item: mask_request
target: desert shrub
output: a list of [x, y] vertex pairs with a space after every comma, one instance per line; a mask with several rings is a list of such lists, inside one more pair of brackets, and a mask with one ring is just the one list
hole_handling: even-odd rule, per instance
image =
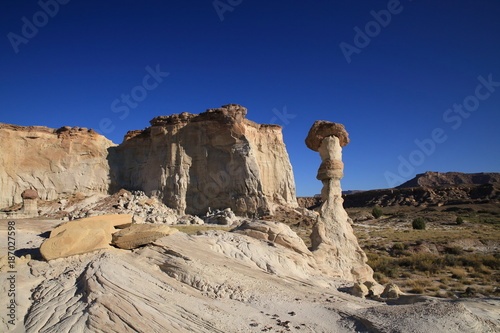
[[464, 221], [462, 217], [458, 216], [456, 219], [456, 221], [455, 221], [457, 225], [460, 225], [464, 223]]
[[372, 210], [372, 214], [376, 219], [380, 218], [383, 214], [383, 212], [381, 208], [377, 206], [374, 206]]
[[398, 264], [403, 267], [407, 267], [413, 271], [428, 272], [426, 275], [438, 273], [440, 269], [444, 267], [444, 257], [430, 253], [422, 253], [420, 254], [414, 254], [410, 256], [398, 259]]
[[405, 245], [402, 243], [395, 243], [394, 245], [393, 243], [392, 249], [395, 251], [401, 251], [405, 250]]
[[477, 269], [477, 271], [481, 274], [491, 274], [494, 272], [491, 269], [484, 265], [480, 265]]
[[500, 268], [500, 259], [495, 256], [490, 254], [473, 253], [471, 254], [467, 254], [461, 255], [456, 257], [456, 266], [472, 267], [479, 270], [482, 266], [485, 266], [495, 270]]
[[426, 223], [424, 219], [420, 217], [413, 220], [412, 225], [413, 229], [418, 230], [425, 230], [426, 228]]
[[462, 248], [458, 246], [452, 246], [454, 247], [449, 247], [445, 248], [445, 252], [449, 254], [455, 255], [459, 255], [463, 253], [464, 252]]
[[409, 291], [410, 293], [419, 294], [423, 294], [424, 292], [424, 288], [420, 287], [415, 287], [410, 290]]
[[452, 278], [458, 279], [462, 279], [466, 277], [467, 275], [467, 273], [465, 269], [461, 268], [451, 268], [450, 271], [452, 274]]
[[385, 284], [389, 282], [390, 281], [384, 274], [379, 272], [375, 272], [373, 275], [374, 279], [379, 283], [381, 284]]
[[442, 277], [439, 281], [444, 284], [448, 284], [450, 282], [450, 278], [448, 277]]

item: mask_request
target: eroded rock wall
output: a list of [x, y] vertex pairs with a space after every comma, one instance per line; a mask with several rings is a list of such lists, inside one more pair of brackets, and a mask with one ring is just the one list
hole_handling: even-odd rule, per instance
[[123, 143], [112, 152], [112, 169], [116, 171], [112, 177], [116, 186], [143, 191], [147, 194], [159, 197], [166, 204], [182, 213], [203, 214], [210, 208], [215, 209], [231, 208], [235, 213], [243, 215], [265, 214], [272, 210], [275, 203], [292, 206], [297, 206], [295, 195], [295, 185], [288, 155], [282, 139], [281, 127], [257, 124], [245, 119], [246, 108], [233, 104], [217, 109], [211, 109], [198, 115], [186, 113], [156, 117], [150, 122], [152, 126], [142, 131], [132, 131], [128, 133]]
[[205, 214], [209, 208], [216, 209], [230, 208], [237, 214], [251, 216], [269, 214], [277, 204], [296, 207], [295, 186], [292, 169], [283, 140], [280, 125], [260, 125], [246, 119], [247, 108], [231, 104], [199, 114], [185, 113], [154, 118], [148, 128], [127, 133], [124, 142], [118, 146], [92, 130], [74, 127], [64, 127], [57, 130], [37, 126], [28, 127], [0, 124], [1, 149], [0, 154], [0, 208], [20, 202], [22, 191], [29, 188], [37, 190], [42, 200], [52, 200], [78, 192], [89, 193], [113, 193], [122, 188], [130, 190], [143, 190], [147, 195], [156, 197], [179, 213]]
[[39, 126], [32, 126], [26, 127], [0, 123], [0, 208], [21, 202], [21, 193], [27, 189], [36, 189], [41, 200], [52, 200], [75, 192], [92, 193], [107, 193], [110, 182], [109, 177], [109, 166], [107, 160], [108, 148], [114, 146], [111, 141], [91, 130], [77, 127], [63, 127], [57, 130]]

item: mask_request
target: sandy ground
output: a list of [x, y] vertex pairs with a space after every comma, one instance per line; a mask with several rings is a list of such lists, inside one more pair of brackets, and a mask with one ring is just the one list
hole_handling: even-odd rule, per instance
[[[405, 296], [398, 301], [382, 302], [358, 298], [346, 293], [348, 283], [317, 274], [308, 264], [308, 258], [281, 247], [240, 235], [211, 231], [198, 236], [189, 236], [181, 232], [161, 239], [154, 244], [131, 251], [121, 250], [107, 250], [46, 262], [42, 260], [37, 250], [47, 233], [61, 222], [52, 220], [16, 220], [16, 256], [30, 254], [33, 259], [28, 263], [19, 260], [16, 266], [16, 325], [8, 325], [7, 309], [0, 313], [1, 323], [0, 331], [57, 332], [332, 332], [500, 332], [500, 299], [472, 299], [449, 301], [429, 297]], [[0, 281], [1, 308], [6, 309], [9, 285], [7, 281], [9, 275], [4, 268]], [[0, 255], [5, 255], [7, 248], [7, 219], [0, 222]]]

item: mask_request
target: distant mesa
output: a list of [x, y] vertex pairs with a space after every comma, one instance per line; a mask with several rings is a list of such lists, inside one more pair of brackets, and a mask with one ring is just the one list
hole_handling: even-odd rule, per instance
[[474, 184], [478, 185], [496, 183], [500, 183], [500, 173], [471, 173], [449, 172], [444, 173], [427, 171], [427, 172], [418, 175], [412, 179], [396, 187], [397, 188], [424, 187], [436, 187], [446, 185], [451, 185]]
[[368, 207], [376, 205], [381, 207], [388, 206], [438, 206], [462, 204], [500, 203], [500, 173], [471, 173], [449, 172], [444, 173], [434, 172], [425, 172], [393, 189], [384, 189], [365, 191], [357, 193], [348, 194], [344, 196], [345, 202], [345, 207]]

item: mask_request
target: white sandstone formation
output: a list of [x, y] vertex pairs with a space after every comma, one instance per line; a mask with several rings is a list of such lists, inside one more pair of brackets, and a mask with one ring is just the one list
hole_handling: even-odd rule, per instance
[[[498, 301], [492, 298], [476, 305], [470, 301], [460, 300], [452, 302], [435, 298], [419, 296], [404, 305], [391, 305], [350, 295], [337, 289], [346, 283], [323, 274], [310, 265], [310, 257], [280, 245], [270, 246], [268, 242], [237, 234], [219, 231], [208, 231], [195, 236], [179, 232], [132, 251], [111, 249], [63, 258], [48, 262], [32, 259], [16, 260], [16, 286], [17, 314], [14, 325], [8, 324], [8, 316], [0, 316], [0, 331], [37, 332], [279, 332], [458, 332], [498, 332]], [[19, 245], [23, 247], [35, 246], [42, 240], [38, 235], [47, 221], [26, 221], [17, 223], [20, 240], [34, 229], [39, 230]], [[7, 299], [9, 285], [4, 283], [0, 285], [0, 299]]]
[[311, 234], [312, 250], [321, 270], [350, 281], [373, 281], [373, 270], [366, 264], [367, 259], [365, 254], [359, 245], [348, 220], [349, 218], [343, 206], [342, 192], [340, 182], [343, 175], [342, 147], [348, 144], [349, 140], [343, 125], [324, 121], [315, 121], [306, 139], [306, 145], [311, 149], [319, 152], [322, 160], [317, 177], [323, 183], [322, 194], [323, 203], [319, 209], [320, 214]]
[[156, 117], [150, 122], [152, 126], [142, 130], [129, 132], [121, 145], [114, 150], [112, 156], [113, 181], [120, 187], [145, 191], [147, 195], [159, 197], [166, 205], [177, 210], [179, 214], [204, 214], [210, 209], [224, 209], [229, 207], [238, 215], [263, 215], [272, 211], [276, 203], [296, 208], [295, 185], [291, 166], [282, 137], [280, 125], [260, 125], [245, 119], [247, 109], [234, 103], [218, 109], [210, 109], [200, 115], [187, 113]]
[[0, 189], [0, 209], [20, 202], [23, 189], [36, 189], [41, 200], [53, 200], [69, 196], [76, 193], [91, 194], [98, 193], [105, 194], [117, 192], [121, 188], [144, 191], [147, 195], [156, 197], [179, 214], [205, 214], [209, 208], [222, 209], [231, 208], [236, 214], [251, 216], [268, 214], [278, 205], [297, 207], [293, 174], [288, 155], [283, 140], [280, 125], [260, 125], [246, 119], [247, 108], [234, 104], [217, 109], [210, 109], [200, 115], [187, 113], [156, 117], [151, 122], [152, 126], [142, 130], [129, 132], [121, 145], [117, 146], [92, 130], [76, 127], [63, 127], [57, 130], [39, 126], [25, 127], [0, 123], [0, 141], [2, 145], [0, 152]]

